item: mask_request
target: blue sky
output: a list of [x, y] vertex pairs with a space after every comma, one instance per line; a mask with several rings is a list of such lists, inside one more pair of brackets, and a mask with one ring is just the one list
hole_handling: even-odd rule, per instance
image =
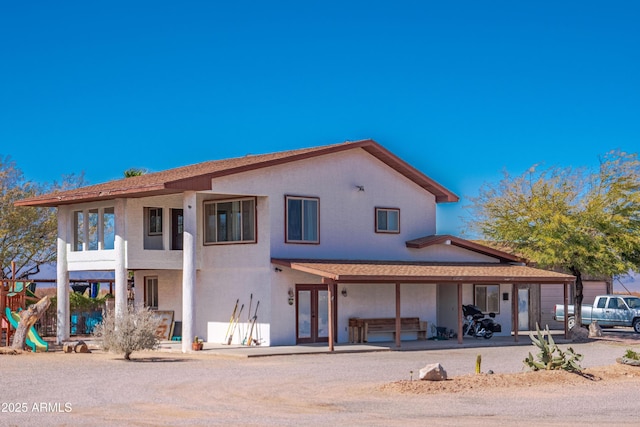
[[368, 1], [215, 2], [211, 1], [3, 2], [0, 8], [0, 155], [10, 155], [28, 179], [40, 182], [58, 181], [63, 174], [84, 172], [90, 184], [120, 178], [124, 170], [136, 166], [155, 171], [208, 160], [372, 138], [462, 197], [459, 204], [439, 207], [439, 233], [461, 234], [463, 209], [482, 183], [499, 181], [503, 169], [518, 175], [536, 162], [547, 165], [594, 166], [607, 150], [640, 151], [640, 3], [633, 1], [598, 2], [428, 1]]

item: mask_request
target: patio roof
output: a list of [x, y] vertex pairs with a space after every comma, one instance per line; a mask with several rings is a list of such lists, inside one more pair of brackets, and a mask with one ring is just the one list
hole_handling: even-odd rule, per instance
[[575, 283], [575, 277], [571, 275], [519, 265], [500, 263], [438, 263], [402, 261], [334, 260], [286, 259], [272, 258], [273, 264], [290, 268], [294, 270], [304, 272], [332, 280], [338, 283], [487, 283], [554, 284]]

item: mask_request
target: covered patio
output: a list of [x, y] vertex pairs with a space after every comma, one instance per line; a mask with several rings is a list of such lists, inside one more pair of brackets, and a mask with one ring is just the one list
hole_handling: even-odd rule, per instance
[[[320, 277], [323, 284], [327, 286], [328, 298], [329, 335], [328, 339], [329, 351], [333, 351], [336, 334], [336, 316], [332, 302], [337, 294], [337, 286], [341, 284], [355, 284], [363, 287], [369, 284], [387, 284], [395, 287], [395, 348], [401, 348], [401, 322], [402, 312], [401, 297], [403, 284], [443, 284], [457, 287], [457, 300], [458, 314], [457, 335], [459, 345], [463, 342], [462, 284], [511, 284], [511, 327], [514, 337], [514, 342], [518, 341], [517, 299], [512, 296], [517, 294], [519, 285], [538, 284], [563, 284], [565, 312], [568, 304], [569, 286], [575, 283], [575, 277], [571, 275], [529, 267], [518, 263], [448, 263], [393, 261], [363, 261], [292, 259], [272, 258], [272, 264]], [[569, 331], [565, 322], [565, 338]]]

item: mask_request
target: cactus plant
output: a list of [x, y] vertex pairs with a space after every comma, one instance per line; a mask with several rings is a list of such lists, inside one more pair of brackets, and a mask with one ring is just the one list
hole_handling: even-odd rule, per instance
[[534, 357], [530, 351], [527, 358], [523, 361], [526, 366], [535, 371], [540, 370], [553, 370], [560, 369], [572, 372], [581, 372], [582, 368], [578, 363], [583, 359], [583, 355], [577, 353], [570, 347], [564, 352], [557, 346], [552, 337], [547, 326], [544, 332], [540, 331], [539, 325], [536, 323], [537, 336], [531, 335], [532, 344], [537, 347], [541, 351]]

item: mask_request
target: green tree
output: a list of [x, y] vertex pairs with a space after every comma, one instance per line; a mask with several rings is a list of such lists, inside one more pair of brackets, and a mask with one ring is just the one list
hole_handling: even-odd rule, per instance
[[51, 208], [19, 207], [14, 206], [14, 202], [46, 192], [72, 188], [83, 183], [82, 174], [78, 177], [71, 175], [64, 177], [62, 183], [54, 183], [46, 185], [41, 185], [25, 180], [22, 172], [10, 158], [0, 156], [0, 262], [1, 274], [4, 279], [11, 276], [11, 262], [15, 261], [19, 278], [26, 278], [38, 272], [41, 265], [55, 261], [56, 253], [57, 222], [55, 209]]
[[600, 159], [598, 170], [551, 167], [540, 171], [537, 164], [520, 176], [513, 177], [506, 173], [498, 185], [485, 184], [480, 190], [478, 197], [472, 199], [470, 226], [485, 238], [509, 247], [544, 268], [562, 268], [576, 276], [575, 310], [576, 324], [580, 324], [583, 295], [582, 275], [611, 276], [623, 275], [640, 267], [640, 164], [636, 154], [612, 151]]

